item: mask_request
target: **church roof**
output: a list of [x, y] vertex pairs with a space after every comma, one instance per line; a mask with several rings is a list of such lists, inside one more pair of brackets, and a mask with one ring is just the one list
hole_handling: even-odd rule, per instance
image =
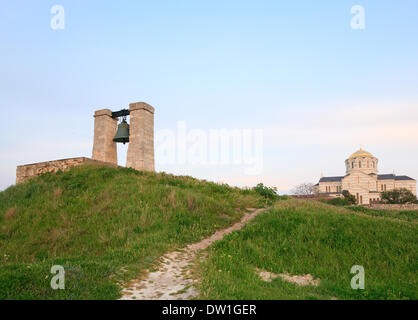
[[344, 177], [345, 176], [337, 176], [335, 177], [322, 177], [319, 182], [321, 183], [322, 182], [337, 182], [341, 181]]
[[384, 174], [382, 175], [378, 175], [378, 180], [411, 180], [415, 181], [415, 179], [409, 177], [404, 175], [402, 176], [397, 176], [393, 174]]
[[405, 176], [395, 176], [395, 180], [411, 180], [415, 181], [416, 180], [412, 178], [404, 175]]
[[[402, 176], [397, 176], [394, 174], [380, 174], [382, 175], [377, 175], [377, 179], [380, 180], [411, 180], [415, 181], [415, 179], [409, 177], [404, 175]], [[337, 182], [342, 181], [342, 179], [346, 176], [335, 176], [333, 177], [322, 177], [319, 181], [319, 183], [326, 182]]]
[[349, 158], [350, 159], [356, 158], [359, 157], [375, 157], [372, 154], [366, 151], [361, 148], [359, 150], [352, 154]]
[[397, 177], [393, 174], [379, 174], [378, 176], [378, 180], [393, 180]]

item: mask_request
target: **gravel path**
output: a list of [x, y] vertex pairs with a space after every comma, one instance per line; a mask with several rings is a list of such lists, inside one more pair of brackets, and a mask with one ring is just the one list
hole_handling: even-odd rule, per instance
[[203, 250], [210, 246], [213, 242], [221, 239], [226, 235], [234, 231], [239, 230], [247, 223], [260, 213], [267, 209], [255, 209], [249, 208], [250, 213], [245, 214], [241, 220], [230, 227], [216, 232], [211, 236], [197, 243], [189, 245], [182, 250], [171, 252], [163, 256], [161, 264], [156, 271], [150, 272], [142, 279], [132, 281], [122, 292], [122, 300], [187, 300], [198, 296], [198, 292], [193, 285], [195, 281], [191, 276], [191, 269], [199, 251]]

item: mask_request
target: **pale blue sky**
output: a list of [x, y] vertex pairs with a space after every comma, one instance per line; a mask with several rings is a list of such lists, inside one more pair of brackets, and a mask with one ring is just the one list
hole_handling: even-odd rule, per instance
[[[0, 0], [0, 108], [4, 122], [0, 129], [0, 190], [14, 183], [16, 165], [79, 156], [91, 156], [94, 110], [105, 107], [115, 110], [127, 107], [130, 102], [146, 101], [156, 108], [155, 120], [156, 130], [177, 128], [177, 121], [185, 120], [189, 128], [264, 128], [264, 171], [258, 176], [243, 176], [241, 167], [183, 166], [166, 166], [156, 163], [157, 170], [184, 174], [237, 185], [253, 185], [260, 181], [286, 191], [301, 182], [317, 182], [320, 175], [344, 175], [344, 160], [361, 145], [380, 159], [381, 173], [393, 172], [418, 178], [418, 2], [414, 0], [391, 1], [375, 0], [301, 1], [84, 1], [78, 0], [34, 1]], [[366, 30], [350, 29], [350, 10], [353, 5], [363, 5], [366, 11]], [[65, 30], [52, 30], [50, 9], [57, 3], [65, 8]], [[125, 147], [119, 147], [120, 164], [124, 164]]]

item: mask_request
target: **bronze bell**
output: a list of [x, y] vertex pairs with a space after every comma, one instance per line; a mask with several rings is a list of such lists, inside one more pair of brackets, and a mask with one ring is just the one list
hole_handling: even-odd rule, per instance
[[126, 121], [125, 118], [118, 126], [118, 128], [115, 136], [113, 139], [113, 141], [117, 143], [121, 143], [125, 144], [125, 143], [129, 142], [129, 125]]

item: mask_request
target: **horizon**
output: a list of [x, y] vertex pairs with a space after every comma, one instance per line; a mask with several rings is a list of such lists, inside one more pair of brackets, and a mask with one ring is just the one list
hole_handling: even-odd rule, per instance
[[[411, 0], [394, 5], [391, 1], [341, 1], [334, 3], [299, 1], [280, 3], [276, 1], [242, 1], [199, 3], [184, 1], [177, 3], [147, 2], [113, 3], [70, 1], [58, 2], [65, 10], [65, 28], [54, 30], [51, 25], [53, 1], [36, 2], [8, 1], [2, 3], [0, 12], [1, 64], [1, 110], [8, 116], [0, 130], [0, 191], [15, 183], [16, 167], [20, 165], [81, 156], [92, 158], [94, 111], [105, 107], [115, 111], [128, 107], [129, 103], [144, 101], [155, 107], [155, 134], [171, 131], [178, 137], [179, 124], [185, 123], [189, 132], [193, 130], [207, 134], [212, 130], [262, 130], [262, 169], [254, 174], [245, 174], [247, 162], [219, 164], [180, 162], [162, 163], [161, 142], [156, 142], [156, 170], [244, 187], [261, 183], [278, 188], [280, 193], [287, 193], [300, 183], [317, 183], [321, 176], [340, 176], [345, 174], [344, 160], [361, 147], [379, 158], [379, 174], [395, 173], [417, 179], [418, 137], [418, 43], [415, 39], [418, 22], [413, 14], [418, 8], [418, 3]], [[352, 14], [350, 10], [355, 5], [365, 6], [365, 28], [360, 30], [351, 28]], [[127, 146], [118, 145], [118, 164], [125, 165]]]

